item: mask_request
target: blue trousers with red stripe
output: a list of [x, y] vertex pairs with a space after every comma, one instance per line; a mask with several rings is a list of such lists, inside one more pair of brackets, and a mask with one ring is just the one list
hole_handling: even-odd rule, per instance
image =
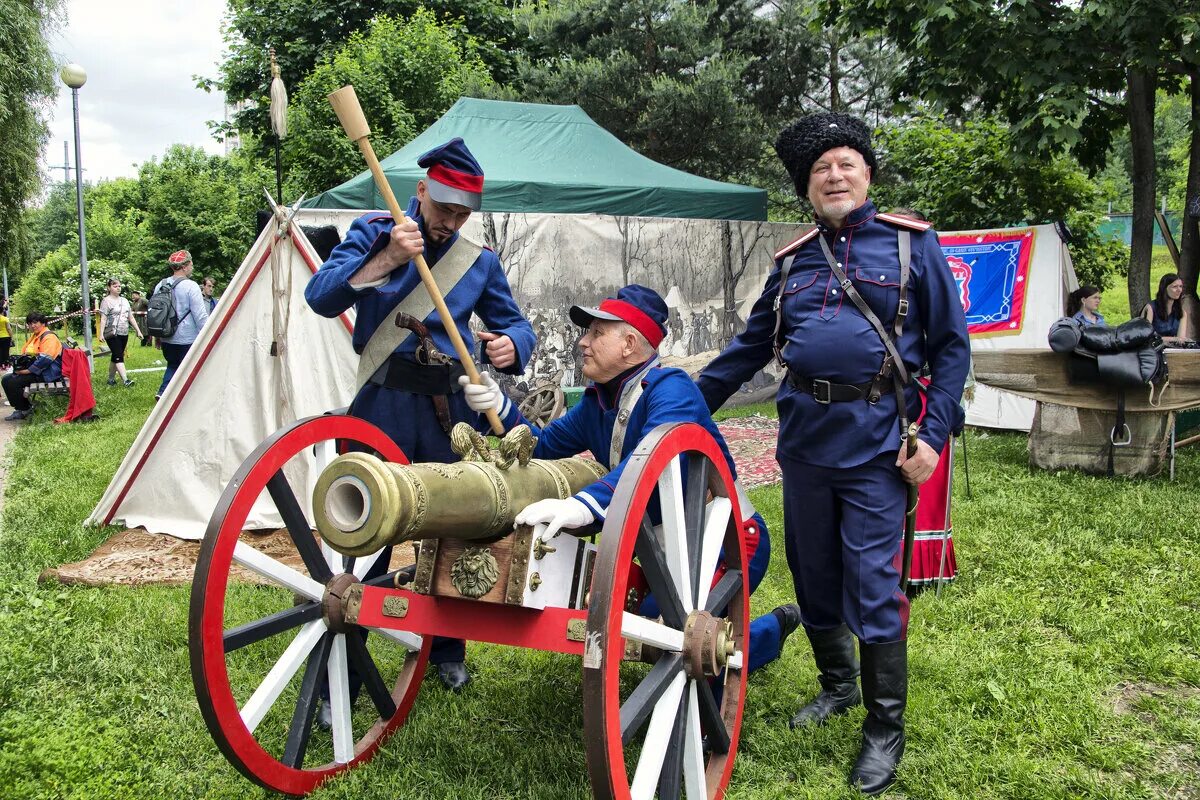
[[[781, 631], [778, 619], [774, 614], [769, 613], [752, 620], [749, 631], [750, 645], [748, 671], [752, 672], [778, 658], [781, 651]], [[758, 535], [757, 540], [747, 540], [749, 564], [747, 570], [750, 593], [755, 590], [765, 575], [769, 564], [771, 547], [769, 534], [761, 514], [756, 512], [749, 523], [754, 525]], [[643, 600], [640, 612], [643, 616], [656, 617], [660, 614], [656, 600], [652, 595]], [[719, 564], [724, 564], [724, 553], [722, 552]]]
[[830, 630], [844, 622], [859, 641], [873, 645], [906, 639], [910, 603], [899, 586], [906, 489], [892, 452], [886, 452], [859, 466], [842, 469], [814, 466], [779, 455], [783, 481], [786, 554], [805, 628], [811, 631]]

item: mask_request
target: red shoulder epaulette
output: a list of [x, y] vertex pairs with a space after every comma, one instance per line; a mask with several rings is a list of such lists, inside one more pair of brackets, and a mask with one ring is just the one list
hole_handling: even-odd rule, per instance
[[494, 248], [490, 246], [485, 244], [484, 246], [483, 244], [483, 249], [491, 252], [495, 252]]
[[927, 231], [932, 227], [932, 223], [900, 215], [887, 213], [877, 213], [876, 218], [885, 222], [915, 231]]
[[775, 253], [774, 257], [776, 260], [789, 254], [803, 244], [815, 237], [820, 232], [818, 228], [814, 227]]
[[383, 220], [391, 221], [393, 218], [391, 214], [382, 214], [370, 217], [365, 220], [368, 224]]

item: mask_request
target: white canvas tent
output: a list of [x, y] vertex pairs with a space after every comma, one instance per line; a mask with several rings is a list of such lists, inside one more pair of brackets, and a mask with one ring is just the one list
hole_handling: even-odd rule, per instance
[[[1063, 315], [1067, 296], [1078, 284], [1067, 248], [1052, 225], [1033, 226], [1034, 236], [1025, 300], [1025, 311], [1020, 331], [1012, 334], [971, 337], [972, 351], [1026, 348], [1048, 349], [1047, 336], [1051, 324]], [[973, 401], [967, 404], [967, 425], [1028, 431], [1032, 425], [1035, 401], [977, 383]], [[1001, 230], [965, 231], [941, 236], [997, 233]]]
[[[346, 406], [351, 399], [357, 359], [351, 347], [352, 317], [342, 316], [340, 323], [314, 315], [303, 299], [304, 284], [322, 262], [300, 228], [294, 224], [279, 237], [273, 223], [256, 240], [161, 399], [157, 403], [86, 524], [119, 524], [199, 540], [226, 484], [243, 461], [267, 437], [294, 420]], [[274, 507], [267, 501], [251, 515], [250, 527], [280, 527]], [[295, 464], [287, 470], [293, 486], [311, 485], [310, 464]], [[275, 341], [282, 342], [281, 355], [271, 355]], [[307, 493], [298, 492], [300, 502], [307, 510]]]

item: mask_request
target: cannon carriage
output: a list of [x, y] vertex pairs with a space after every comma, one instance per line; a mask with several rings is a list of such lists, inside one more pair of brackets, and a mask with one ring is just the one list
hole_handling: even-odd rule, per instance
[[[467, 432], [455, 446], [464, 461], [453, 464], [410, 464], [402, 451], [370, 423], [340, 414], [300, 420], [264, 441], [231, 479], [210, 521], [193, 581], [189, 641], [193, 680], [205, 723], [224, 756], [250, 780], [281, 793], [302, 796], [337, 774], [367, 762], [404, 723], [417, 697], [435, 635], [577, 655], [582, 663], [583, 742], [595, 798], [721, 798], [733, 769], [745, 695], [749, 600], [738, 493], [717, 443], [694, 423], [656, 428], [630, 456], [596, 541], [565, 532], [548, 541], [512, 520], [526, 503], [549, 497], [568, 497], [607, 472], [588, 459], [530, 460], [532, 441], [513, 431], [495, 452]], [[271, 503], [285, 524], [287, 548], [263, 551], [244, 530], [252, 508]], [[409, 541], [418, 548], [415, 563], [395, 571], [378, 559]], [[315, 460], [319, 478], [295, 480], [295, 463]], [[315, 723], [318, 702], [328, 702], [333, 724], [327, 732]], [[353, 702], [351, 684], [361, 682], [361, 696]]]

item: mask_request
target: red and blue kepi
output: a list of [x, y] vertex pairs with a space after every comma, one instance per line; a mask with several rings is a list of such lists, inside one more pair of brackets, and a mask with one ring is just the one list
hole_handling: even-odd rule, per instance
[[418, 166], [428, 169], [426, 184], [430, 197], [437, 202], [460, 205], [475, 211], [480, 210], [481, 206], [484, 176], [482, 168], [466, 146], [461, 136], [455, 138], [421, 155], [418, 159]]
[[606, 298], [597, 308], [571, 307], [570, 318], [578, 327], [587, 328], [594, 319], [627, 322], [645, 337], [652, 347], [657, 348], [665, 336], [668, 307], [659, 294], [652, 289], [641, 285], [632, 284], [619, 289], [616, 298]]

